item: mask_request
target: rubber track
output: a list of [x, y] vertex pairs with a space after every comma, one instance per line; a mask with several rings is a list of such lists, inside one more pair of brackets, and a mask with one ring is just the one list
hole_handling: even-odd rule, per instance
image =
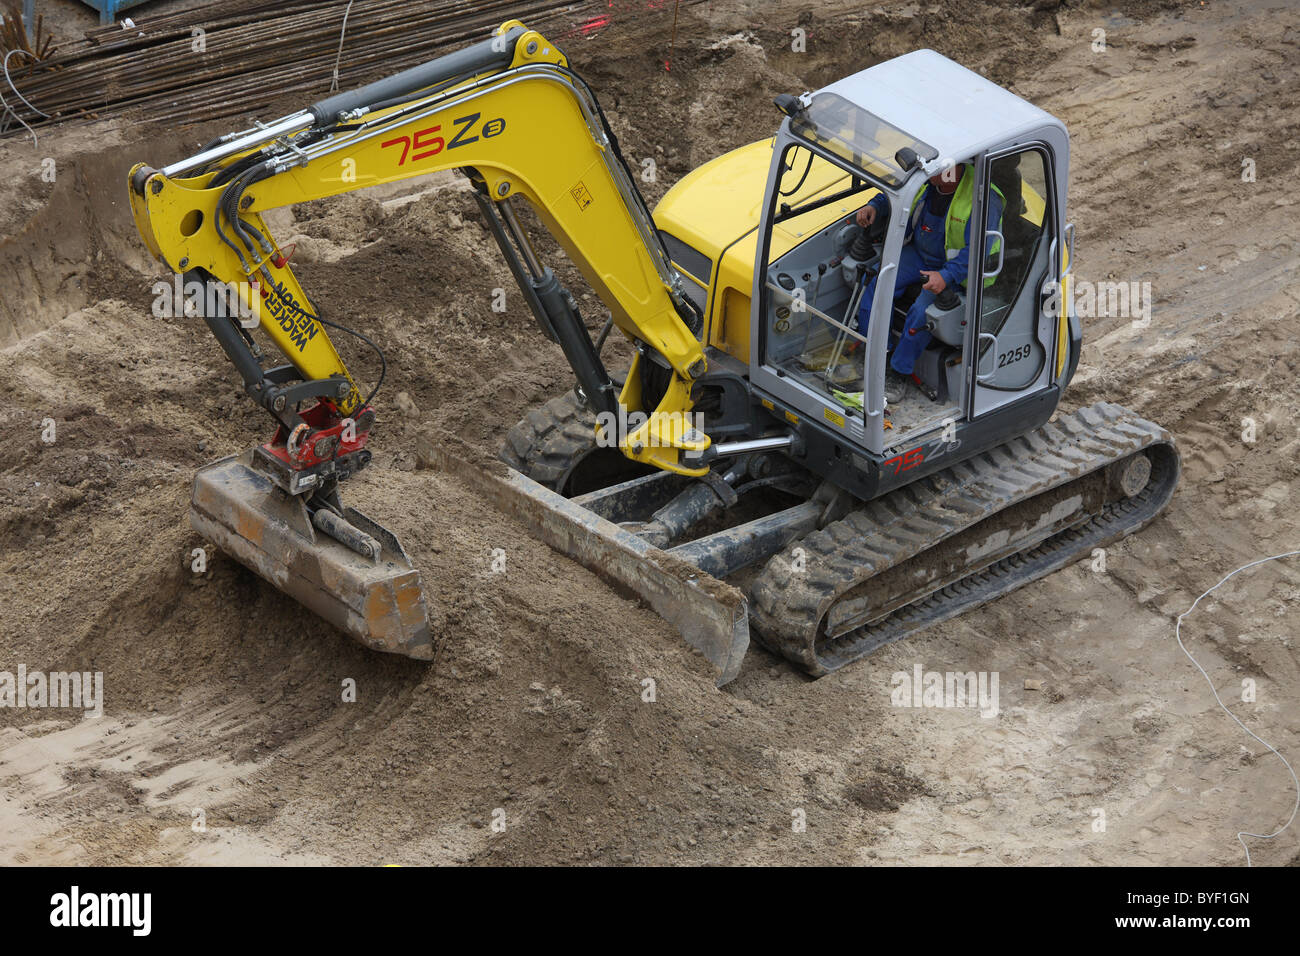
[[[1169, 432], [1118, 405], [1101, 403], [1072, 413], [984, 453], [897, 490], [804, 537], [773, 557], [751, 584], [751, 619], [761, 643], [815, 675], [826, 674], [884, 645], [994, 599], [1062, 567], [1145, 526], [1167, 506], [1179, 477], [1180, 459]], [[823, 623], [835, 600], [863, 582], [1003, 510], [1029, 504], [1036, 495], [1080, 479], [1140, 451], [1146, 451], [1153, 468], [1147, 487], [1137, 496], [1108, 504], [1094, 517], [901, 608], [882, 619], [832, 639], [823, 635]], [[802, 549], [803, 571], [795, 571], [795, 549]]]

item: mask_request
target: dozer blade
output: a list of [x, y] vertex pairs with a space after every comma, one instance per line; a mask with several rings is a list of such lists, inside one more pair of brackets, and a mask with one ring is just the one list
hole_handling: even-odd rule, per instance
[[304, 502], [277, 489], [268, 476], [251, 466], [252, 452], [219, 460], [200, 469], [195, 478], [190, 514], [193, 529], [279, 589], [372, 649], [430, 661], [434, 652], [420, 576], [395, 536], [354, 509], [345, 508], [343, 514], [349, 523], [382, 545], [378, 560], [367, 558], [313, 527]]
[[419, 439], [419, 455], [425, 462], [460, 479], [500, 509], [527, 526], [537, 538], [606, 579], [613, 581], [638, 595], [712, 665], [716, 687], [736, 678], [749, 644], [748, 601], [740, 591], [525, 476], [495, 459], [486, 457], [448, 434], [425, 435]]

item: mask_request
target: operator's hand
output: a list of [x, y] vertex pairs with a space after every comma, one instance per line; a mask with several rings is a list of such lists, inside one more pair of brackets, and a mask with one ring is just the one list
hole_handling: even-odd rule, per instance
[[870, 205], [866, 205], [857, 211], [854, 218], [857, 225], [863, 228], [869, 228], [874, 222], [877, 215], [877, 211], [875, 207]]
[[927, 278], [922, 287], [926, 291], [938, 294], [943, 292], [947, 286], [947, 283], [940, 272], [936, 271], [921, 270], [921, 274]]

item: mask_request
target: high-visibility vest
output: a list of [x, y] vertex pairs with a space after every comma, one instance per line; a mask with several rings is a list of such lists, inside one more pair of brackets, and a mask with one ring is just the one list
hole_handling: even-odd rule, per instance
[[[964, 164], [965, 171], [950, 201], [945, 218], [945, 247], [948, 259], [952, 259], [966, 245], [965, 232], [972, 211], [975, 173], [972, 165]], [[919, 221], [921, 202], [929, 187], [928, 182], [918, 194], [909, 215], [913, 216], [913, 229]], [[987, 253], [993, 254], [998, 252], [1002, 243], [995, 239]], [[1005, 212], [1005, 197], [997, 185], [992, 185], [993, 189], [1002, 201]], [[984, 278], [984, 284], [986, 288], [996, 280], [996, 276]], [[998, 218], [997, 231], [1002, 232], [1002, 214]]]

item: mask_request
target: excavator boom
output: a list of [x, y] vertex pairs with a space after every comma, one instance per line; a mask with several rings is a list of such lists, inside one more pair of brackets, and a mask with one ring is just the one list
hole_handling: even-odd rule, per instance
[[[304, 382], [329, 382], [328, 400], [345, 416], [362, 407], [361, 394], [262, 215], [272, 209], [447, 170], [460, 170], [472, 179], [490, 214], [494, 235], [515, 245], [504, 249], [545, 332], [563, 347], [588, 401], [598, 410], [614, 411], [620, 399], [629, 412], [644, 411], [650, 420], [621, 444], [628, 457], [683, 474], [703, 473], [680, 462], [681, 451], [700, 452], [709, 444], [702, 436], [684, 442], [680, 424], [690, 410], [690, 383], [707, 368], [698, 335], [699, 313], [685, 295], [595, 99], [555, 45], [511, 20], [491, 39], [354, 91], [336, 95], [260, 129], [235, 135], [159, 172], [141, 164], [131, 171], [131, 194], [136, 223], [150, 250], [176, 272], [216, 282], [238, 298], [230, 311], [252, 315]], [[659, 404], [642, 410], [631, 386], [618, 396], [590, 344], [583, 344], [570, 298], [537, 259], [513, 209], [516, 196], [527, 201], [610, 311], [615, 326], [671, 368], [673, 380]], [[231, 355], [251, 391], [263, 386], [262, 375], [241, 355]], [[255, 395], [263, 405], [274, 402], [273, 388], [263, 387]]]

